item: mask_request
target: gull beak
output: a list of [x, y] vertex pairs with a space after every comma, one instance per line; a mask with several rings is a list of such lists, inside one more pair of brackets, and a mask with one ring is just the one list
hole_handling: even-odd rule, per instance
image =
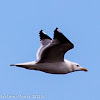
[[81, 68], [80, 67], [81, 71], [86, 71], [84, 72], [88, 71], [86, 68]]

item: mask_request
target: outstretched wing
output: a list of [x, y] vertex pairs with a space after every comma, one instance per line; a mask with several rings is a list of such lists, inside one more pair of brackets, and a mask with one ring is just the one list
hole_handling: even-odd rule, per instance
[[69, 50], [73, 48], [75, 46], [61, 33], [58, 29], [57, 27], [54, 32], [54, 37], [51, 43], [50, 43], [42, 50], [40, 58], [38, 61], [38, 63], [42, 63], [46, 62], [50, 63], [51, 62], [60, 62], [64, 61], [64, 54]]
[[40, 39], [40, 43], [41, 45], [37, 52], [37, 56], [36, 54], [37, 57], [37, 60], [40, 58], [42, 50], [50, 43], [52, 39], [47, 35], [43, 32], [43, 31], [42, 29], [39, 33]]

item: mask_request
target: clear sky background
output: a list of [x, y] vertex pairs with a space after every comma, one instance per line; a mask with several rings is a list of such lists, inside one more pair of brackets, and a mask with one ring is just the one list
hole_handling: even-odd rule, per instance
[[[45, 95], [44, 99], [40, 98], [36, 99], [18, 98], [6, 98], [5, 100], [98, 100], [100, 99], [100, 0], [0, 0], [0, 59], [1, 63], [0, 67], [0, 100], [4, 100], [1, 97], [3, 95], [13, 95], [17, 96], [22, 95]], [[61, 32], [72, 42], [75, 44], [75, 48], [66, 53], [65, 58], [71, 61], [79, 63], [82, 66], [88, 69], [88, 72], [77, 72], [71, 73], [64, 75], [54, 75], [32, 70], [32, 71], [23, 68], [19, 68], [14, 66], [8, 66], [11, 64], [26, 62], [36, 60], [36, 53], [40, 45], [39, 40], [39, 32], [42, 28], [49, 36], [53, 37], [53, 31], [57, 26]]]

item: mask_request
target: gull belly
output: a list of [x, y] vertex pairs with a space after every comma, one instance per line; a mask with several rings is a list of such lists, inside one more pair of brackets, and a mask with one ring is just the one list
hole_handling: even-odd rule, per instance
[[56, 62], [54, 63], [39, 63], [35, 65], [37, 67], [34, 67], [34, 70], [39, 70], [47, 73], [56, 74], [66, 74], [70, 72], [70, 70], [68, 66], [67, 66], [65, 62]]

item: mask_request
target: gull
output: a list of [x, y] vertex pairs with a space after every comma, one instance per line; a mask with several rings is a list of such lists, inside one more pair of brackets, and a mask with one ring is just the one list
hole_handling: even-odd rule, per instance
[[80, 71], [89, 71], [85, 68], [81, 67], [78, 63], [72, 62], [68, 60], [64, 59], [64, 56], [66, 52], [73, 48], [74, 48], [73, 42], [72, 44], [61, 32], [60, 32], [58, 28], [57, 27], [54, 31], [54, 38], [52, 39], [41, 30], [39, 33], [40, 35], [40, 43], [41, 45], [37, 52], [37, 61], [27, 62], [26, 63], [12, 64], [9, 66], [15, 66], [24, 68], [32, 70], [36, 70], [48, 73], [55, 74], [66, 74], [71, 72]]

